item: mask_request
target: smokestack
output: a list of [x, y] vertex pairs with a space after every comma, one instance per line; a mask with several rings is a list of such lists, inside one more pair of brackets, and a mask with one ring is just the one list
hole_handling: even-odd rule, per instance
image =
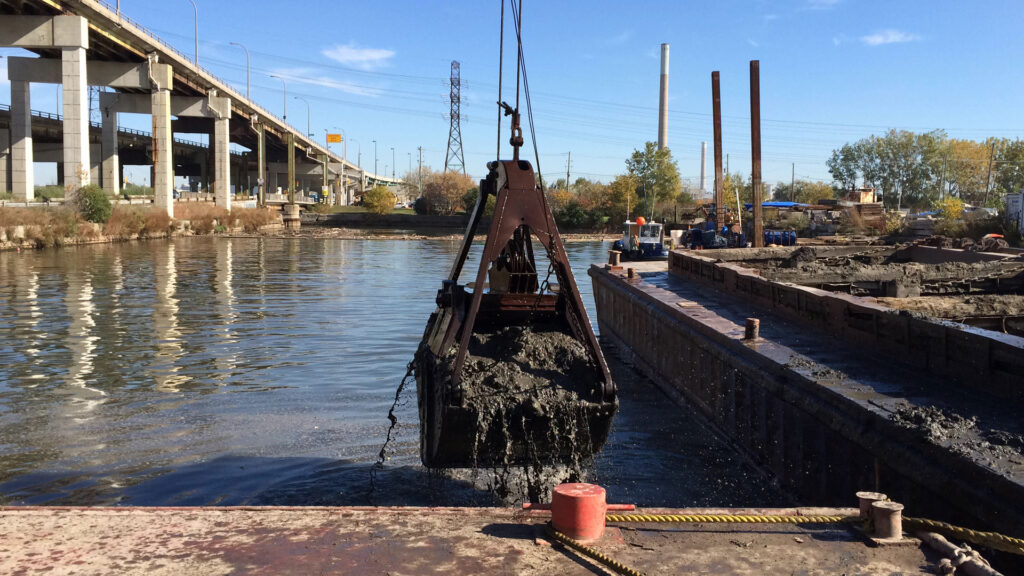
[[703, 196], [706, 192], [706, 164], [707, 142], [702, 140], [701, 147], [700, 176], [700, 190]]
[[667, 147], [667, 138], [668, 90], [669, 56], [669, 44], [663, 43], [661, 46], [661, 64], [660, 87], [659, 121], [658, 134], [658, 149], [661, 150]]

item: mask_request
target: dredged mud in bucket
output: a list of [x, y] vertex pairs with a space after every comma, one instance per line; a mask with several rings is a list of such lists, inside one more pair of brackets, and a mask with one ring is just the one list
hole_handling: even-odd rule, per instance
[[[503, 499], [541, 500], [549, 496], [550, 487], [563, 480], [581, 480], [593, 455], [594, 440], [589, 419], [594, 411], [600, 409], [601, 373], [591, 360], [585, 347], [571, 335], [555, 327], [536, 326], [509, 326], [473, 333], [461, 375], [461, 407], [474, 416], [470, 450], [474, 468], [491, 468], [494, 474], [488, 487]], [[441, 365], [450, 364], [456, 351], [454, 347], [441, 361]], [[483, 453], [502, 455], [496, 459], [477, 459]], [[601, 435], [600, 444], [609, 430], [601, 429], [594, 432]]]

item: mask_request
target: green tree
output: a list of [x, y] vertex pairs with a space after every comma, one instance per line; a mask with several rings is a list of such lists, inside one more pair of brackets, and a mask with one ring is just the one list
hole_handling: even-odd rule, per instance
[[902, 130], [891, 130], [882, 136], [871, 136], [835, 150], [827, 162], [830, 172], [838, 186], [844, 189], [852, 188], [859, 177], [863, 183], [881, 190], [886, 205], [897, 209], [905, 205], [916, 207], [931, 206], [938, 193], [938, 186], [946, 143], [946, 134], [940, 130], [919, 134]]
[[839, 150], [833, 150], [831, 157], [825, 162], [839, 188], [845, 190], [854, 190], [857, 186], [858, 173], [863, 167], [861, 159], [862, 147], [849, 144], [844, 144]]
[[[673, 160], [670, 150], [666, 148], [659, 150], [654, 142], [646, 142], [642, 150], [635, 150], [630, 158], [626, 160], [626, 166], [629, 174], [637, 179], [637, 191], [643, 199], [645, 188], [647, 197], [646, 202], [653, 206], [658, 200], [675, 200], [681, 191], [681, 180], [676, 162]], [[645, 205], [643, 212], [649, 214], [649, 207]]]
[[833, 197], [834, 193], [834, 189], [829, 185], [820, 181], [814, 182], [806, 180], [797, 180], [793, 183], [780, 183], [776, 185], [774, 192], [774, 199], [780, 201], [789, 201], [807, 204], [816, 204], [821, 200]]
[[[475, 208], [480, 192], [479, 187], [474, 186], [463, 195], [462, 204], [467, 213], [471, 213]], [[488, 197], [484, 210], [484, 216], [492, 216], [494, 212], [496, 202], [496, 198], [492, 195]]]
[[388, 187], [381, 185], [377, 185], [371, 190], [365, 193], [363, 199], [363, 203], [369, 213], [380, 215], [384, 215], [389, 214], [393, 211], [395, 202], [395, 197], [393, 193], [386, 188]]
[[105, 223], [111, 216], [113, 209], [110, 200], [101, 187], [91, 184], [82, 187], [76, 195], [75, 201], [79, 212], [87, 221], [95, 223]]
[[995, 186], [1004, 193], [1012, 193], [1024, 191], [1024, 140], [1017, 139], [1012, 141], [1004, 141], [1002, 146], [997, 147], [996, 160], [994, 171]]

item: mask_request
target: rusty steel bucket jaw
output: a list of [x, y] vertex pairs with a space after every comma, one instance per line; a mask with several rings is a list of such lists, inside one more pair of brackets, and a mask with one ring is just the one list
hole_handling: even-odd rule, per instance
[[[438, 307], [429, 319], [415, 362], [421, 422], [421, 459], [427, 467], [458, 467], [535, 462], [539, 454], [545, 461], [560, 461], [572, 455], [565, 439], [549, 444], [550, 437], [541, 429], [554, 421], [532, 427], [525, 424], [508, 438], [475, 440], [476, 416], [473, 407], [464, 405], [461, 375], [475, 328], [485, 324], [488, 330], [511, 325], [541, 326], [568, 333], [584, 347], [594, 367], [588, 402], [579, 404], [575, 413], [563, 417], [577, 419], [587, 430], [586, 439], [573, 449], [585, 455], [598, 451], [607, 437], [617, 406], [616, 390], [607, 365], [588, 318], [553, 217], [529, 161], [513, 159], [488, 163], [489, 175], [480, 182], [480, 193], [457, 256], [436, 297]], [[474, 283], [465, 285], [457, 283], [490, 196], [495, 197], [495, 206]], [[533, 245], [538, 240], [550, 262], [550, 273], [557, 277], [558, 289], [538, 280]], [[489, 268], [500, 269], [501, 264], [512, 279], [505, 290], [486, 290]]]

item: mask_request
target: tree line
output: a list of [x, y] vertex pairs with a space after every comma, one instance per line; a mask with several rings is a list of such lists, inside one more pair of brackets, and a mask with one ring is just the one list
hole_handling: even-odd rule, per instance
[[990, 137], [983, 141], [948, 138], [943, 130], [920, 133], [893, 129], [880, 136], [873, 135], [835, 149], [826, 163], [837, 191], [850, 190], [860, 185], [872, 187], [881, 192], [885, 208], [896, 209], [906, 208], [923, 209], [935, 207], [944, 196], [951, 196], [974, 206], [999, 207], [1002, 203], [1001, 194], [1016, 192], [1024, 187], [1024, 141]]
[[[826, 163], [833, 182], [798, 180], [775, 185], [773, 199], [813, 204], [823, 199], [843, 197], [860, 186], [870, 187], [879, 192], [887, 209], [928, 209], [940, 206], [942, 198], [953, 197], [973, 206], [1001, 207], [1003, 194], [1024, 190], [1024, 139], [989, 138], [981, 141], [949, 138], [943, 130], [920, 133], [893, 129], [879, 136], [873, 135], [833, 150]], [[684, 183], [669, 149], [658, 150], [655, 142], [646, 142], [625, 160], [625, 171], [607, 183], [580, 177], [569, 183], [561, 177], [544, 189], [558, 224], [569, 228], [616, 229], [628, 217], [653, 216], [665, 222], [680, 208], [690, 209], [697, 200], [698, 190]], [[406, 174], [407, 197], [417, 197], [417, 213], [446, 214], [472, 210], [479, 192], [472, 179], [457, 173], [434, 171], [426, 167]], [[724, 174], [723, 191], [726, 207], [737, 211], [753, 200], [752, 181], [738, 173]]]

